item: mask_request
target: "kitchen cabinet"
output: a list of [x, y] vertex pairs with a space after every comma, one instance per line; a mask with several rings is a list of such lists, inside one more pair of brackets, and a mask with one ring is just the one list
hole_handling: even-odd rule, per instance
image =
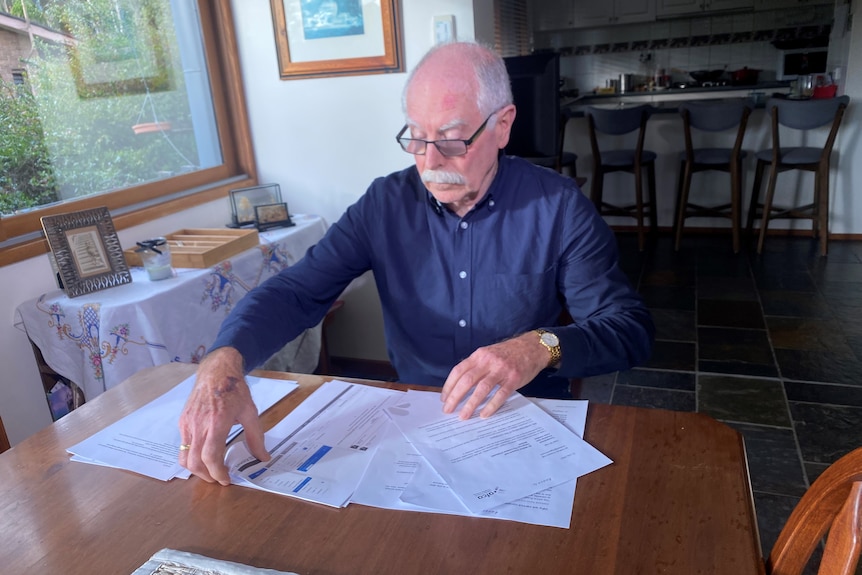
[[833, 4], [832, 0], [754, 0], [754, 4], [755, 10], [761, 11], [772, 10], [777, 10], [795, 8], [818, 5]]
[[545, 0], [541, 2], [534, 2], [530, 3], [533, 28], [536, 31], [547, 31], [564, 29], [573, 27], [575, 21], [574, 0]]
[[574, 0], [574, 22], [573, 27], [577, 28], [653, 21], [656, 15], [656, 0], [611, 0], [607, 1], [587, 0]]
[[736, 10], [753, 9], [755, 1], [773, 1], [785, 2], [788, 0], [657, 0], [656, 13], [658, 17], [677, 15], [711, 12], [717, 12], [727, 10]]

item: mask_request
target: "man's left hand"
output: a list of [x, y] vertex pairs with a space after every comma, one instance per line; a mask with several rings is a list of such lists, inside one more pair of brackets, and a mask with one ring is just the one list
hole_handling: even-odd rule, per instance
[[459, 413], [460, 419], [465, 420], [471, 417], [473, 413], [497, 385], [499, 387], [478, 415], [483, 418], [489, 417], [499, 409], [513, 392], [532, 381], [541, 370], [547, 367], [550, 357], [548, 350], [539, 343], [538, 338], [534, 332], [529, 332], [490, 346], [479, 348], [466, 359], [452, 369], [442, 389], [441, 399], [444, 403], [443, 412], [451, 414], [472, 389], [472, 393]]

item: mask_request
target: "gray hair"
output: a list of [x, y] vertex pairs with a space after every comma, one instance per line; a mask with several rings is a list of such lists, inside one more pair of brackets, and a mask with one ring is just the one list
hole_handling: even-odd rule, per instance
[[462, 41], [438, 44], [431, 48], [409, 74], [402, 93], [402, 108], [406, 116], [407, 104], [407, 94], [417, 71], [421, 69], [428, 59], [438, 51], [443, 48], [459, 50], [472, 65], [474, 73], [478, 83], [478, 91], [476, 95], [476, 103], [481, 115], [486, 116], [513, 102], [510, 80], [504, 61], [494, 50], [487, 46], [471, 41]]

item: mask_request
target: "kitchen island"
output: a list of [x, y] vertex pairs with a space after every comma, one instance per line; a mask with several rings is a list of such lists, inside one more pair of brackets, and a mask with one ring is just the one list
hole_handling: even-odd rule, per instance
[[[749, 153], [743, 163], [742, 205], [744, 223], [755, 170], [754, 152], [771, 147], [770, 121], [763, 107], [767, 98], [775, 94], [790, 94], [789, 82], [771, 82], [748, 86], [731, 86], [677, 89], [619, 94], [586, 94], [564, 103], [562, 110], [568, 118], [563, 148], [578, 155], [577, 174], [588, 179], [582, 191], [589, 196], [592, 177], [592, 155], [587, 124], [583, 111], [588, 106], [623, 106], [649, 104], [656, 109], [648, 123], [645, 148], [656, 152], [656, 182], [657, 224], [665, 230], [673, 227], [680, 162], [679, 154], [685, 149], [682, 117], [678, 114], [678, 104], [688, 101], [711, 99], [750, 98], [753, 93], [760, 93], [748, 122], [743, 148]], [[729, 175], [718, 172], [695, 173], [692, 183], [692, 197], [706, 206], [728, 202], [730, 188]], [[812, 174], [792, 172], [780, 175], [776, 203], [782, 203], [781, 198], [795, 199], [800, 196], [810, 195], [813, 185]], [[632, 175], [627, 173], [613, 173], [605, 176], [604, 201], [621, 204], [632, 201], [634, 185]], [[720, 133], [698, 134], [695, 146], [732, 147], [736, 134], [735, 129]], [[692, 218], [686, 225], [687, 229], [726, 228], [729, 234], [730, 220], [718, 218]], [[770, 228], [788, 228], [811, 230], [809, 221], [776, 221]], [[637, 132], [616, 138], [610, 143], [620, 148], [633, 148]], [[618, 217], [606, 217], [607, 222], [619, 230], [634, 226], [634, 219]], [[828, 132], [828, 127], [808, 135], [805, 145], [820, 145]], [[802, 145], [802, 133], [782, 133], [782, 145]]]

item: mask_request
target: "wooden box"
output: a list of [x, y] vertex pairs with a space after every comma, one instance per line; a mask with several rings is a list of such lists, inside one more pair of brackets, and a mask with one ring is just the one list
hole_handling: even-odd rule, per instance
[[[171, 251], [171, 266], [178, 268], [209, 268], [220, 262], [260, 244], [258, 231], [253, 229], [203, 228], [197, 229], [182, 229], [165, 236]], [[127, 262], [131, 266], [143, 266], [140, 254], [132, 248], [123, 251]]]

